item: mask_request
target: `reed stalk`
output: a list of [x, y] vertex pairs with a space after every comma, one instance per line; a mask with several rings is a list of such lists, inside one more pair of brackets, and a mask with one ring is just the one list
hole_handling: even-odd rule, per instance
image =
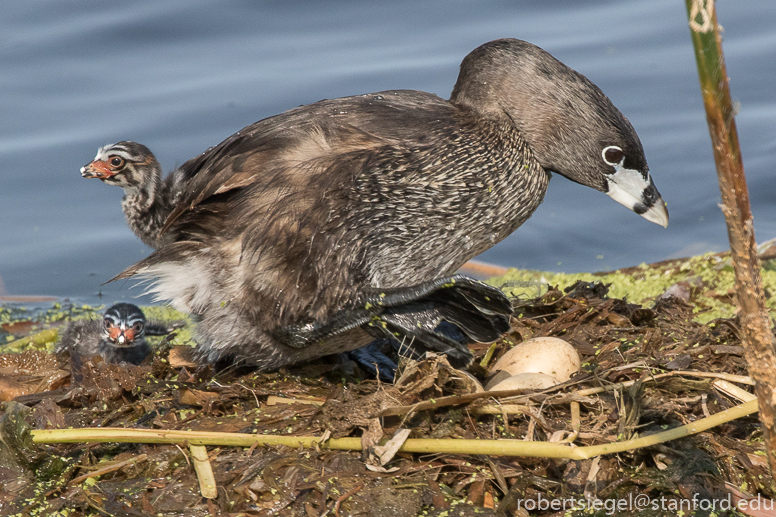
[[722, 199], [722, 208], [727, 226], [736, 281], [736, 293], [742, 332], [742, 339], [750, 374], [755, 382], [755, 392], [759, 401], [759, 416], [763, 427], [766, 450], [772, 476], [776, 473], [776, 375], [776, 343], [770, 327], [771, 321], [766, 306], [748, 193], [734, 115], [735, 109], [731, 96], [714, 0], [685, 0], [698, 69], [701, 90], [706, 112]]

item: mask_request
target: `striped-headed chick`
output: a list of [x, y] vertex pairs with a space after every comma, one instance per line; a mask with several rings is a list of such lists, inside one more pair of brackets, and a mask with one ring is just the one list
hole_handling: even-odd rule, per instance
[[67, 349], [76, 351], [79, 355], [85, 357], [100, 356], [108, 363], [120, 363], [124, 362], [139, 365], [149, 355], [151, 349], [145, 338], [146, 319], [141, 309], [132, 304], [124, 303], [119, 303], [109, 307], [101, 320], [82, 320], [71, 322], [64, 330], [57, 348], [58, 353]]

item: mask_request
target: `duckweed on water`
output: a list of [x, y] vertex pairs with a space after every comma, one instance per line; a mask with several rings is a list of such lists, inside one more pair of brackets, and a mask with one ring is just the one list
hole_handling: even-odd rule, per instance
[[[176, 336], [175, 341], [176, 344], [189, 344], [193, 345], [194, 343], [191, 331], [192, 327], [191, 320], [189, 316], [176, 310], [170, 306], [162, 305], [154, 306], [141, 306], [147, 320], [152, 320], [169, 322], [176, 321], [182, 321], [186, 322], [186, 326], [175, 331]], [[156, 340], [148, 338], [154, 345], [160, 337]]]
[[[32, 331], [59, 327], [66, 322], [85, 319], [99, 319], [107, 307], [103, 305], [94, 306], [86, 305], [78, 305], [66, 302], [56, 302], [45, 307], [39, 308], [21, 307], [15, 304], [0, 306], [0, 325], [23, 321], [32, 321]], [[168, 306], [140, 306], [148, 321], [152, 320], [169, 323], [183, 321], [185, 326], [176, 330], [174, 344], [194, 344], [191, 332], [191, 321], [188, 316]], [[0, 328], [0, 345], [4, 344], [3, 340], [11, 342], [29, 333], [28, 331], [19, 335], [6, 333]], [[4, 350], [8, 352], [20, 352], [30, 348], [42, 348], [38, 345], [30, 343], [25, 345]], [[147, 340], [154, 346], [163, 340], [163, 336], [147, 336]], [[45, 347], [49, 352], [53, 351], [56, 345], [56, 341], [46, 343]]]
[[[719, 318], [727, 318], [733, 316], [736, 310], [735, 299], [733, 295], [735, 280], [729, 253], [719, 254], [709, 253], [696, 257], [669, 261], [604, 273], [561, 273], [513, 269], [503, 276], [492, 278], [487, 282], [501, 288], [510, 296], [522, 298], [533, 298], [546, 291], [547, 285], [557, 286], [562, 290], [580, 280], [590, 282], [599, 281], [610, 285], [608, 296], [615, 298], [620, 298], [648, 307], [671, 286], [679, 282], [687, 281], [695, 286], [692, 300], [696, 307], [696, 322], [703, 323]], [[776, 259], [763, 263], [762, 273], [766, 294], [766, 304], [771, 312], [776, 316], [776, 298], [769, 295], [776, 290]], [[540, 287], [542, 293], [536, 293]]]

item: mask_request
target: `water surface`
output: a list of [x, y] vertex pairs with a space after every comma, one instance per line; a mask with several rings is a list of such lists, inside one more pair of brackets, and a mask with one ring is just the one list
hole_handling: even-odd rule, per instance
[[[54, 295], [92, 302], [131, 298], [140, 292], [124, 283], [99, 285], [150, 251], [127, 229], [119, 206], [122, 190], [80, 178], [79, 168], [92, 159], [98, 146], [128, 138], [147, 144], [168, 170], [256, 120], [321, 99], [392, 89], [417, 89], [449, 97], [461, 59], [479, 44], [500, 37], [518, 37], [539, 45], [595, 82], [633, 123], [643, 143], [654, 179], [668, 204], [672, 220], [667, 230], [648, 222], [599, 193], [555, 176], [543, 206], [514, 234], [479, 258], [514, 267], [572, 271], [604, 270], [727, 248], [727, 233], [718, 207], [719, 195], [684, 7], [680, 0], [603, 2], [487, 1], [301, 2], [187, 1], [112, 3], [92, 1], [9, 2], [2, 6], [0, 22], [0, 293]], [[719, 2], [719, 18], [725, 29], [725, 49], [733, 93], [741, 108], [737, 119], [759, 241], [776, 236], [776, 197], [773, 193], [773, 165], [776, 161], [776, 29], [776, 1]]]

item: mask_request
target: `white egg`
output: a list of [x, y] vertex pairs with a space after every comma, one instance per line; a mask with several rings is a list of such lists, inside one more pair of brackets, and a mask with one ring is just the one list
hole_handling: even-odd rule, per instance
[[550, 337], [539, 337], [524, 342], [514, 347], [501, 357], [491, 369], [491, 374], [501, 371], [505, 371], [512, 375], [524, 373], [541, 373], [554, 377], [560, 382], [568, 381], [572, 374], [580, 370], [581, 364], [579, 354], [572, 345], [561, 339]]
[[560, 383], [555, 377], [541, 373], [521, 373], [508, 378], [491, 387], [488, 391], [496, 391], [522, 389], [537, 391], [545, 389]]

